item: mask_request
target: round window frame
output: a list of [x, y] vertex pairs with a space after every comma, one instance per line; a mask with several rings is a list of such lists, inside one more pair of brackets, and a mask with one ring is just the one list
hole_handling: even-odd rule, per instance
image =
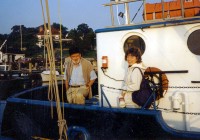
[[[195, 54], [196, 55], [200, 55], [200, 41], [198, 36], [200, 33], [200, 29], [195, 29], [197, 30], [193, 30], [188, 36], [187, 41], [187, 46], [191, 53]], [[195, 39], [194, 37], [195, 35]]]
[[[124, 53], [130, 48], [136, 47], [140, 49], [141, 50], [141, 54], [143, 55], [146, 49], [146, 44], [144, 38], [139, 35], [135, 34], [132, 34], [128, 36], [125, 40], [123, 46]], [[127, 48], [127, 42], [130, 38], [134, 38], [132, 39], [134, 40], [138, 40], [139, 38], [142, 42], [142, 45], [139, 46], [134, 44], [132, 46], [128, 46]], [[137, 38], [134, 39], [135, 36]], [[130, 44], [132, 44], [131, 42]]]

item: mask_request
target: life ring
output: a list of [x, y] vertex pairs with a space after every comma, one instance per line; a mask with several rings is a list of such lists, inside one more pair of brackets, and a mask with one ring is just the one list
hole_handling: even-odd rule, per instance
[[[144, 77], [145, 76], [152, 80], [157, 86], [157, 91], [158, 95], [156, 99], [158, 100], [159, 99], [163, 97], [164, 97], [164, 95], [167, 91], [168, 89], [169, 81], [165, 73], [161, 72], [163, 71], [155, 67], [148, 67], [145, 71]], [[152, 75], [151, 73], [152, 71]]]
[[67, 135], [69, 139], [70, 140], [90, 140], [90, 136], [88, 131], [83, 127], [76, 126], [72, 126], [68, 128]]

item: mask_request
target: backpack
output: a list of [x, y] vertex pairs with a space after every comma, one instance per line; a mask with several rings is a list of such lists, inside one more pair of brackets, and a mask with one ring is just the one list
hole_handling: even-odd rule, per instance
[[153, 91], [152, 86], [156, 84], [152, 82], [152, 81], [145, 77], [142, 71], [139, 67], [135, 67], [133, 70], [136, 68], [138, 68], [139, 69], [142, 76], [142, 80], [140, 85], [140, 89], [136, 91], [135, 90], [132, 94], [132, 101], [138, 105], [144, 108], [149, 108], [154, 101]]

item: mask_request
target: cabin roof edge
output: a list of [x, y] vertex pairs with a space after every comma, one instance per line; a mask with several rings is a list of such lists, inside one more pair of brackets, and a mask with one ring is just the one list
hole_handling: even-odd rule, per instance
[[132, 25], [117, 26], [109, 27], [104, 28], [95, 30], [95, 33], [109, 32], [120, 31], [126, 30], [139, 29], [151, 28], [162, 27], [170, 26], [179, 25], [189, 24], [196, 23], [200, 23], [200, 17], [194, 17], [196, 18], [180, 19], [172, 20], [160, 21], [148, 23], [144, 23]]

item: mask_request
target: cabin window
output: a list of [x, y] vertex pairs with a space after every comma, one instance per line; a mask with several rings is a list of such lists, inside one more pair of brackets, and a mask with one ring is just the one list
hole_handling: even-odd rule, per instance
[[190, 34], [188, 38], [187, 43], [189, 49], [192, 53], [196, 55], [200, 55], [200, 39], [199, 38], [200, 30], [196, 30]]
[[145, 49], [145, 43], [143, 39], [139, 36], [135, 35], [131, 36], [128, 38], [127, 39], [125, 42], [124, 47], [124, 52], [125, 52], [130, 48], [136, 47], [140, 49], [142, 54], [144, 53]]

